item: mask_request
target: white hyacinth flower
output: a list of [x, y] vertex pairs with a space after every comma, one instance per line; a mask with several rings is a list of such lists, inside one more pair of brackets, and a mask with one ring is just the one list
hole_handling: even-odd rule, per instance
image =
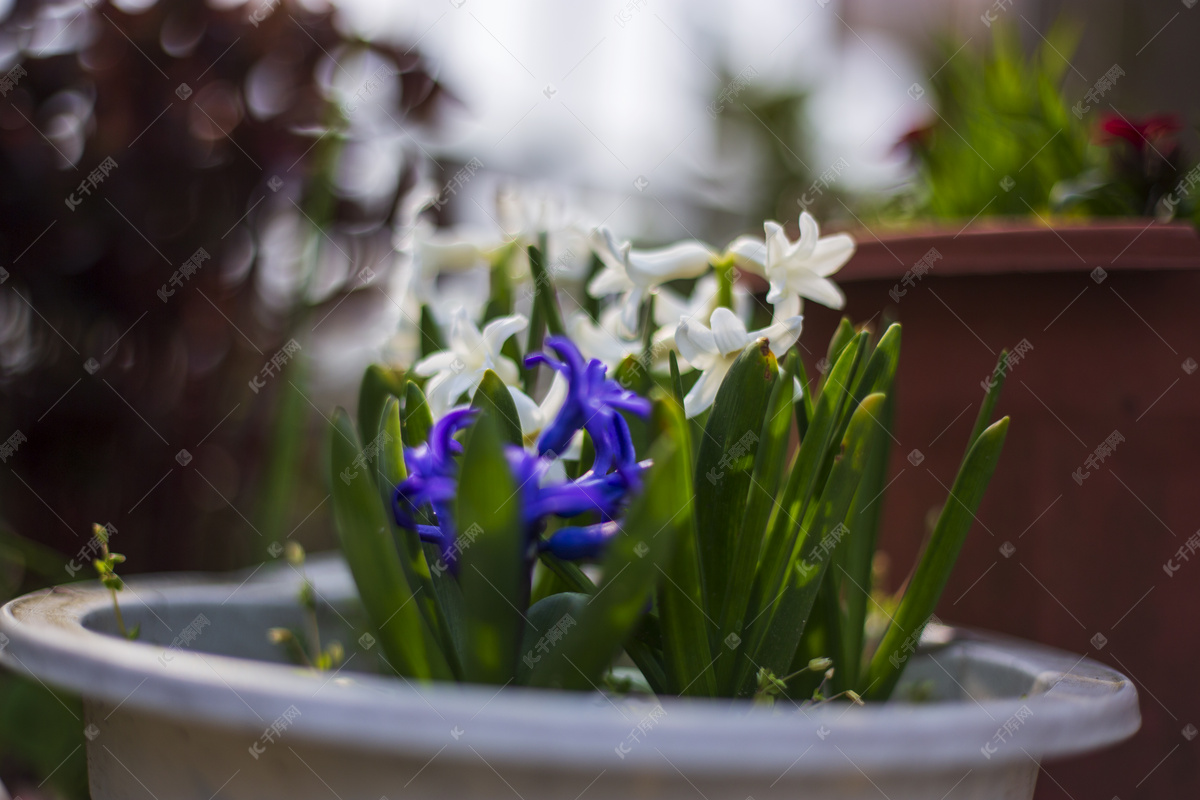
[[764, 222], [765, 242], [749, 236], [738, 237], [728, 248], [736, 263], [749, 268], [766, 278], [771, 283], [767, 301], [775, 305], [775, 320], [783, 320], [799, 314], [802, 308], [801, 298], [805, 297], [834, 309], [842, 309], [845, 304], [845, 295], [829, 277], [843, 266], [855, 253], [854, 239], [845, 233], [820, 238], [817, 221], [805, 211], [799, 218], [800, 236], [795, 242], [789, 240], [783, 226], [773, 221]]
[[716, 254], [707, 244], [694, 240], [682, 241], [667, 247], [649, 250], [633, 250], [629, 242], [619, 242], [608, 228], [602, 226], [592, 233], [592, 247], [603, 263], [605, 268], [592, 278], [587, 288], [589, 295], [596, 297], [619, 293], [620, 322], [625, 334], [629, 336], [637, 335], [638, 314], [642, 301], [662, 284], [675, 279], [695, 278], [707, 271]]
[[480, 331], [464, 308], [459, 307], [450, 326], [448, 349], [430, 354], [416, 363], [412, 369], [417, 375], [431, 377], [425, 388], [425, 394], [434, 418], [440, 418], [452, 407], [463, 393], [473, 396], [487, 369], [493, 369], [505, 384], [516, 385], [521, 375], [516, 363], [499, 352], [508, 338], [526, 328], [529, 322], [524, 315], [518, 314], [494, 319]]
[[775, 323], [761, 330], [748, 332], [745, 324], [729, 308], [719, 307], [712, 313], [709, 327], [696, 320], [683, 320], [676, 331], [675, 342], [681, 354], [693, 367], [702, 371], [700, 378], [684, 398], [685, 415], [691, 419], [711, 406], [726, 375], [737, 358], [747, 346], [763, 338], [767, 338], [771, 350], [778, 358], [793, 346], [799, 337], [802, 325], [802, 317], [798, 315]]

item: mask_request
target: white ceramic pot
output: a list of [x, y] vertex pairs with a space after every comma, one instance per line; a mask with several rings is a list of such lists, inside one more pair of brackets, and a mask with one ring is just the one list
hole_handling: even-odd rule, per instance
[[298, 576], [284, 564], [266, 567], [249, 576], [148, 578], [131, 581], [120, 602], [127, 621], [142, 625], [137, 643], [115, 637], [109, 597], [99, 586], [82, 584], [26, 595], [0, 609], [0, 660], [10, 668], [83, 696], [91, 793], [95, 800], [245, 798], [249, 800], [359, 800], [490, 797], [529, 800], [594, 800], [644, 797], [716, 800], [789, 798], [920, 800], [1026, 800], [1032, 796], [1040, 761], [1094, 750], [1131, 736], [1140, 726], [1136, 689], [1125, 677], [1095, 661], [1018, 641], [937, 626], [929, 632], [910, 664], [897, 696], [918, 687], [932, 699], [857, 707], [837, 702], [802, 709], [783, 699], [771, 710], [741, 702], [638, 699], [481, 686], [419, 686], [373, 673], [375, 651], [353, 612], [357, 600], [348, 572], [338, 560], [322, 560], [308, 567], [320, 598], [323, 636], [341, 638], [349, 659], [335, 675], [288, 666], [264, 633], [271, 626], [299, 627]]

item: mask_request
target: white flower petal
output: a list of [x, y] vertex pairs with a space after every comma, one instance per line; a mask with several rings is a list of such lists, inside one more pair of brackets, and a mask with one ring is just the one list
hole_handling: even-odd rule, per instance
[[635, 336], [638, 329], [640, 307], [645, 294], [645, 289], [635, 284], [623, 295], [619, 301], [621, 311], [620, 316], [620, 322], [623, 333], [628, 336]]
[[575, 343], [586, 358], [595, 358], [614, 368], [629, 354], [640, 349], [640, 343], [633, 339], [627, 339], [620, 335], [620, 318], [623, 307], [613, 306], [602, 312], [600, 324], [594, 323], [585, 311], [576, 311], [569, 316], [566, 322], [566, 327], [569, 338]]
[[593, 231], [589, 240], [592, 249], [606, 267], [623, 274], [626, 268], [627, 255], [630, 247], [628, 243], [619, 243], [610, 229], [605, 226], [601, 226]]
[[569, 389], [569, 384], [564, 374], [555, 370], [554, 377], [548, 390], [540, 405], [541, 412], [543, 419], [543, 425], [549, 424], [559, 412], [568, 395]]
[[829, 279], [811, 275], [807, 275], [791, 283], [791, 289], [799, 295], [806, 297], [833, 309], [842, 309], [845, 305], [846, 299], [840, 288]]
[[466, 269], [480, 265], [485, 259], [482, 246], [477, 241], [455, 238], [451, 236], [430, 233], [426, 236], [418, 236], [414, 242], [414, 256], [425, 274], [432, 275], [441, 271]]
[[514, 386], [509, 386], [508, 391], [512, 397], [517, 410], [523, 436], [527, 439], [532, 436], [536, 436], [542, 426], [542, 419], [538, 404], [520, 389]]
[[766, 328], [754, 332], [748, 335], [755, 339], [764, 338], [769, 340], [772, 351], [778, 358], [787, 352], [797, 341], [801, 333], [803, 316], [795, 316], [772, 324]]
[[773, 321], [778, 322], [800, 314], [802, 309], [802, 302], [799, 294], [789, 291], [779, 300], [774, 305], [774, 310]]
[[739, 354], [750, 342], [745, 325], [729, 308], [719, 307], [713, 312], [710, 321], [711, 329], [716, 349], [721, 355]]
[[590, 280], [587, 287], [587, 291], [590, 296], [597, 298], [626, 291], [633, 285], [631, 281], [623, 270], [617, 270], [610, 267], [605, 267]]
[[461, 307], [455, 311], [451, 324], [449, 340], [450, 348], [466, 361], [471, 362], [482, 359], [484, 343], [483, 339], [476, 325], [470, 318], [467, 309]]
[[686, 360], [694, 365], [705, 356], [710, 356], [718, 352], [713, 334], [706, 326], [695, 320], [684, 319], [678, 326], [675, 333], [675, 342], [681, 354]]
[[764, 222], [766, 256], [765, 270], [768, 275], [773, 269], [779, 269], [785, 262], [788, 256], [791, 245], [782, 226], [777, 222], [768, 220]]
[[710, 368], [705, 370], [684, 399], [685, 416], [691, 418], [701, 413], [712, 405], [718, 393], [720, 386], [732, 363], [732, 359], [719, 359]]
[[515, 385], [520, 382], [520, 372], [518, 366], [512, 359], [505, 356], [499, 356], [491, 363], [490, 367], [505, 384], [510, 386]]
[[457, 401], [464, 392], [471, 393], [482, 378], [483, 374], [482, 369], [471, 373], [462, 372], [444, 371], [437, 374], [427, 383], [425, 393], [432, 414], [435, 419], [442, 417]]
[[788, 288], [787, 277], [782, 271], [776, 271], [776, 274], [770, 280], [768, 293], [766, 297], [767, 302], [774, 304], [781, 302], [786, 296], [791, 293]]
[[698, 277], [708, 270], [710, 264], [716, 257], [715, 253], [707, 244], [692, 240], [677, 243], [668, 247], [651, 250], [631, 250], [628, 255], [627, 264], [627, 272], [634, 282], [648, 288], [670, 280]]
[[855, 254], [856, 244], [853, 238], [847, 234], [841, 233], [819, 239], [815, 247], [810, 264], [811, 271], [822, 277], [828, 277], [840, 269]]
[[819, 227], [814, 217], [807, 212], [802, 212], [799, 219], [800, 237], [792, 257], [802, 260], [810, 258], [815, 250], [819, 238]]
[[752, 236], [744, 235], [735, 239], [726, 249], [726, 253], [733, 256], [736, 264], [741, 267], [761, 275], [765, 275], [767, 259], [767, 248], [765, 242]]
[[[656, 294], [654, 309], [654, 321], [661, 326], [673, 326], [678, 324], [679, 320], [689, 314], [689, 305], [688, 300], [678, 293], [668, 288], [660, 288]], [[702, 278], [697, 283], [697, 290], [699, 285], [706, 278]]]
[[484, 345], [490, 354], [496, 355], [506, 340], [513, 335], [525, 329], [528, 325], [528, 319], [521, 313], [494, 319], [485, 326], [481, 337]]
[[460, 360], [452, 350], [434, 352], [414, 364], [411, 370], [417, 375], [426, 377], [434, 375], [439, 372], [453, 369], [454, 364]]

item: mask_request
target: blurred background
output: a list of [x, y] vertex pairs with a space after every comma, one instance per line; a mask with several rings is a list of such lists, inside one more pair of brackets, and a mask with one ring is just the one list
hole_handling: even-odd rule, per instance
[[[312, 551], [335, 546], [320, 460], [327, 414], [336, 403], [350, 406], [368, 362], [411, 363], [418, 318], [407, 293], [417, 241], [436, 226], [461, 231], [506, 229], [495, 199], [502, 190], [547, 198], [644, 245], [695, 237], [720, 246], [774, 218], [794, 228], [801, 209], [855, 235], [863, 249], [842, 274], [855, 324], [898, 318], [906, 326], [896, 450], [882, 543], [894, 558], [884, 584], [899, 586], [948, 482], [996, 351], [1027, 338], [1035, 345], [1002, 403], [1015, 432], [939, 615], [1091, 654], [1133, 676], [1142, 695], [1143, 734], [1111, 753], [1046, 768], [1037, 797], [1192, 797], [1200, 786], [1196, 754], [1200, 701], [1190, 671], [1200, 645], [1190, 614], [1200, 583], [1188, 569], [1164, 575], [1160, 565], [1200, 526], [1196, 487], [1199, 249], [1193, 233], [1198, 67], [1196, 0], [1049, 2], [1038, 0], [613, 0], [581, 5], [535, 0], [340, 0], [69, 0], [0, 0], [0, 438], [8, 441], [0, 473], [0, 591], [3, 597], [90, 576], [85, 547], [93, 522], [115, 526], [113, 546], [128, 557], [125, 572], [236, 569], [270, 560], [271, 544], [293, 537]], [[22, 797], [87, 797], [78, 701], [7, 674], [0, 676], [0, 779]], [[1031, 272], [1043, 242], [998, 267], [948, 257], [903, 301], [889, 292], [924, 251], [900, 259], [888, 243], [912, 230], [1094, 224], [1099, 219], [1130, 232], [1101, 255], [1066, 250]], [[1112, 429], [1127, 432], [1106, 476], [1072, 481], [1072, 471]], [[839, 314], [810, 304], [802, 343], [813, 370]]]

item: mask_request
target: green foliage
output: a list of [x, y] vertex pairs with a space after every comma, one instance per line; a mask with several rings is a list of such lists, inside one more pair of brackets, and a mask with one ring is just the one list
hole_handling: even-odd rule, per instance
[[1030, 57], [1024, 54], [1015, 27], [997, 20], [992, 26], [993, 40], [989, 52], [947, 41], [934, 55], [935, 71], [929, 82], [928, 104], [937, 112], [930, 126], [905, 137], [918, 168], [916, 212], [926, 217], [970, 219], [978, 215], [1026, 215], [1050, 211], [1055, 185], [1077, 177], [1090, 165], [1087, 125], [1073, 113], [1062, 89], [1079, 36], [1076, 28], [1060, 23], [1053, 26]]
[[[394, 489], [412, 473], [411, 450], [426, 444], [434, 420], [418, 384], [372, 367], [364, 377], [357, 429], [342, 410], [335, 412], [330, 440], [330, 486], [343, 549], [388, 667], [409, 678], [581, 690], [643, 685], [656, 694], [747, 698], [766, 705], [778, 698], [885, 700], [895, 687], [910, 652], [936, 606], [1000, 455], [1009, 420], [991, 421], [1005, 373], [1002, 353], [949, 498], [902, 597], [890, 602], [892, 625], [871, 636], [872, 568], [886, 486], [901, 333], [894, 323], [876, 341], [843, 319], [829, 343], [818, 384], [811, 383], [795, 350], [780, 364], [764, 339], [751, 343], [733, 360], [703, 425], [683, 415], [684, 380], [673, 352], [668, 359], [670, 378], [654, 378], [639, 359], [629, 358], [615, 372], [620, 386], [649, 394], [653, 401], [649, 420], [627, 417], [636, 451], [650, 456], [639, 491], [629, 503], [590, 573], [553, 555], [541, 543], [562, 526], [581, 526], [598, 519], [592, 511], [532, 528], [523, 508], [540, 490], [518, 483], [510, 464], [524, 439], [512, 394], [496, 372], [487, 369], [473, 394], [476, 421], [459, 431], [453, 512], [455, 565], [445, 563], [443, 551], [395, 523], [392, 508]], [[538, 313], [531, 342], [562, 325], [538, 247], [529, 249]], [[573, 477], [588, 469], [595, 456], [586, 436], [581, 456], [562, 465]], [[636, 665], [640, 678], [613, 672], [624, 656]], [[1004, 61], [995, 80], [1014, 80], [1015, 64]], [[411, 508], [419, 525], [432, 525], [432, 514]], [[334, 661], [317, 645], [310, 660]]]

